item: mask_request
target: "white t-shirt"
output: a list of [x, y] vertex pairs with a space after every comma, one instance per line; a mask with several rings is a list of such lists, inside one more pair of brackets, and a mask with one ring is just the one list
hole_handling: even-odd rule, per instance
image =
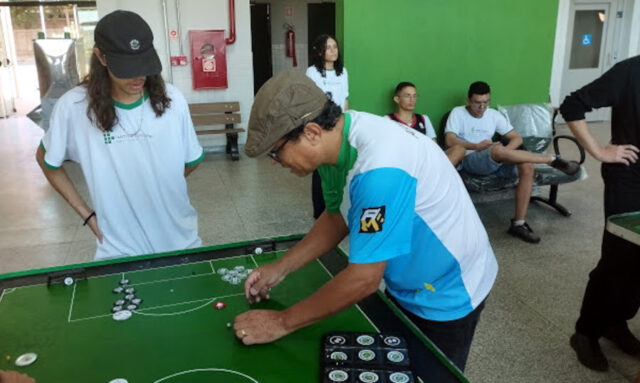
[[306, 75], [313, 80], [316, 85], [322, 90], [329, 95], [330, 98], [339, 106], [344, 110], [345, 103], [349, 95], [348, 86], [348, 76], [346, 68], [343, 68], [342, 74], [340, 76], [336, 76], [335, 70], [325, 70], [326, 77], [322, 77], [319, 71], [314, 66], [310, 66], [306, 71]]
[[202, 244], [198, 234], [197, 213], [190, 203], [184, 173], [185, 166], [195, 165], [203, 159], [204, 152], [197, 139], [186, 101], [180, 92], [170, 84], [166, 84], [167, 95], [171, 100], [171, 104], [161, 117], [156, 117], [147, 98], [126, 106], [115, 102], [118, 122], [111, 132], [103, 132], [87, 118], [87, 90], [83, 85], [73, 88], [61, 97], [55, 105], [50, 122], [50, 126], [41, 143], [45, 151], [45, 165], [52, 169], [59, 168], [66, 159], [79, 163], [88, 186], [93, 208], [97, 215], [99, 229], [103, 235], [103, 244], [97, 243], [96, 260], [108, 258], [155, 253], [197, 247]]
[[[426, 136], [432, 139], [436, 139], [436, 135], [435, 130], [427, 115], [422, 115], [422, 116], [424, 120], [424, 127], [426, 130]], [[417, 120], [413, 121], [413, 125], [411, 124], [407, 124], [402, 121], [398, 119], [398, 121], [393, 120], [389, 115], [385, 115], [387, 118], [402, 125], [410, 127], [415, 129], [415, 126], [421, 122]]]
[[452, 321], [466, 316], [486, 298], [496, 278], [498, 267], [488, 236], [460, 177], [442, 150], [430, 139], [413, 129], [367, 113], [350, 110], [344, 114], [345, 118], [341, 150], [336, 164], [319, 166], [327, 212], [342, 214], [349, 227], [349, 263], [369, 263], [387, 261], [384, 278], [388, 290], [404, 308], [423, 318], [438, 321]]
[[[494, 134], [497, 133], [504, 136], [514, 129], [503, 115], [495, 109], [488, 108], [481, 118], [476, 118], [469, 113], [465, 106], [460, 106], [454, 108], [449, 115], [444, 133], [454, 133], [461, 140], [472, 143], [478, 143], [484, 140], [491, 140]], [[472, 150], [467, 150], [467, 154], [474, 151]]]

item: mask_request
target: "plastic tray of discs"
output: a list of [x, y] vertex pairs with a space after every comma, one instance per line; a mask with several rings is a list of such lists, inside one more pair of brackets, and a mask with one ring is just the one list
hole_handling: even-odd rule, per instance
[[417, 383], [411, 371], [407, 370], [397, 370], [369, 369], [359, 369], [344, 367], [323, 367], [322, 374], [321, 383], [333, 383], [337, 382], [356, 383]]
[[336, 382], [367, 383], [371, 382], [390, 383], [399, 383], [414, 382], [406, 340], [402, 337], [390, 334], [347, 332], [332, 332], [324, 335], [321, 350], [321, 383]]

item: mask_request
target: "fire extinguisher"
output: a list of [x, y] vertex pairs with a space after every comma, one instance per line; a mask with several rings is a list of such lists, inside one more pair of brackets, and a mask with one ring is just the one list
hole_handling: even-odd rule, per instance
[[286, 37], [286, 56], [288, 57], [292, 57], [293, 59], [293, 67], [297, 67], [297, 61], [295, 51], [295, 32], [292, 26], [287, 26], [287, 30], [285, 35]]

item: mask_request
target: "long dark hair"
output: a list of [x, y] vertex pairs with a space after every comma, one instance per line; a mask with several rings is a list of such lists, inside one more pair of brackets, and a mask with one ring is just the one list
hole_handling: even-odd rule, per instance
[[[87, 116], [89, 120], [97, 124], [98, 128], [104, 131], [111, 131], [118, 122], [114, 104], [111, 95], [110, 78], [106, 67], [102, 65], [95, 53], [91, 57], [89, 74], [79, 83], [87, 88], [88, 101]], [[160, 117], [170, 105], [171, 99], [167, 97], [166, 92], [165, 84], [160, 74], [146, 76], [145, 88], [149, 95], [149, 99], [152, 107], [157, 117]]]
[[[333, 36], [326, 34], [322, 34], [316, 38], [312, 48], [313, 52], [313, 65], [323, 77], [326, 77], [325, 62], [325, 54], [327, 47], [327, 40], [330, 38], [337, 42], [337, 41]], [[337, 59], [334, 63], [334, 69], [338, 77], [342, 74], [344, 68], [341, 56], [341, 51], [338, 45], [338, 55]]]

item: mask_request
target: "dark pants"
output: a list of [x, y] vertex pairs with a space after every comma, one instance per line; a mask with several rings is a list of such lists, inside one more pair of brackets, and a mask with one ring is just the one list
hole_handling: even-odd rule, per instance
[[[609, 326], [624, 325], [627, 321], [635, 316], [640, 306], [640, 247], [605, 231], [603, 238], [601, 250], [601, 258], [594, 270], [590, 274], [583, 301], [579, 319], [576, 323], [576, 331], [584, 335], [598, 339]], [[626, 180], [619, 177], [606, 177], [606, 172], [602, 171], [605, 179], [605, 193], [604, 200], [606, 217], [615, 214], [634, 211], [640, 211], [640, 191]]]
[[[405, 309], [392, 297], [388, 295], [391, 299], [404, 313], [451, 361], [455, 365], [462, 371], [464, 371], [473, 337], [481, 312], [484, 307], [486, 299], [465, 317], [456, 320], [448, 321], [433, 321], [422, 318], [412, 313]], [[419, 370], [420, 363], [418, 362], [414, 364], [418, 375], [423, 376]]]
[[316, 169], [312, 175], [312, 193], [313, 211], [313, 215], [314, 219], [318, 219], [320, 215], [324, 212], [325, 208], [325, 204], [322, 192], [321, 181], [320, 175]]

